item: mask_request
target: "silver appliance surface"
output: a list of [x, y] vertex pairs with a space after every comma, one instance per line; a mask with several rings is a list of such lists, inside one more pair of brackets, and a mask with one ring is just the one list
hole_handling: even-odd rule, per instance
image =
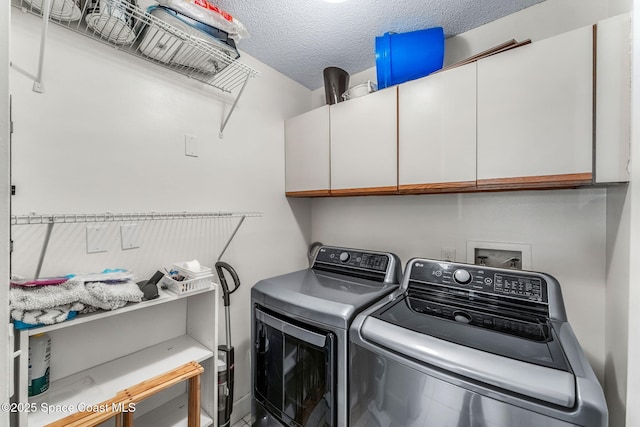
[[350, 333], [351, 348], [350, 417], [352, 426], [402, 425], [407, 427], [428, 425], [477, 426], [607, 426], [608, 413], [602, 390], [567, 320], [559, 283], [552, 277], [542, 273], [509, 270], [424, 259], [413, 259], [407, 265], [401, 288], [393, 294], [392, 300], [373, 305], [354, 319]]
[[[252, 386], [257, 426], [286, 425], [348, 427], [347, 385], [349, 360], [348, 355], [349, 346], [348, 335], [349, 327], [356, 315], [378, 301], [387, 300], [390, 294], [398, 288], [401, 276], [401, 265], [398, 257], [391, 253], [325, 246], [321, 246], [317, 251], [310, 268], [259, 281], [252, 287], [252, 337], [255, 348], [252, 360]], [[307, 368], [297, 368], [300, 372], [309, 371], [308, 379], [292, 380], [294, 370], [289, 368], [292, 351], [298, 355], [296, 361], [304, 362], [303, 358], [314, 354], [313, 365], [307, 361]], [[310, 390], [309, 381], [323, 390], [322, 395], [305, 399], [315, 403], [306, 406], [303, 399], [292, 397], [296, 390], [303, 390], [303, 394]], [[326, 355], [326, 368], [320, 360], [322, 354]], [[329, 386], [330, 381], [335, 384], [335, 389]], [[330, 379], [326, 381], [316, 379], [326, 377]]]
[[355, 315], [364, 308], [395, 289], [398, 285], [374, 282], [370, 280], [353, 278], [339, 274], [311, 269], [303, 270], [259, 281], [252, 289], [252, 297], [262, 305], [278, 308], [301, 319], [313, 320], [320, 323], [346, 329]]

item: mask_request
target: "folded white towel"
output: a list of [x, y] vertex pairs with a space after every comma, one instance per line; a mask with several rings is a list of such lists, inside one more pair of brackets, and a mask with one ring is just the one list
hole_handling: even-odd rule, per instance
[[86, 283], [84, 287], [86, 291], [80, 298], [81, 303], [106, 310], [112, 310], [123, 307], [129, 302], [138, 302], [142, 301], [143, 293], [135, 282], [130, 282], [118, 284], [109, 284], [98, 282], [93, 283]]
[[86, 292], [81, 281], [70, 280], [59, 285], [43, 286], [24, 288], [26, 287], [12, 287], [9, 291], [9, 302], [10, 308], [22, 311], [35, 310], [41, 310], [65, 305], [80, 301], [81, 296]]
[[66, 320], [70, 311], [90, 312], [96, 309], [111, 310], [123, 307], [129, 302], [140, 302], [143, 298], [143, 293], [135, 282], [130, 282], [114, 284], [110, 284], [99, 282], [85, 284], [82, 279], [73, 278], [60, 285], [29, 287], [14, 287], [9, 290], [9, 302], [12, 318], [30, 324], [53, 324]]
[[77, 303], [67, 304], [55, 307], [35, 310], [29, 310], [11, 309], [11, 318], [31, 325], [37, 325], [42, 324], [49, 325], [61, 322], [67, 320], [68, 316], [71, 311], [79, 311], [85, 308], [82, 303], [76, 302]]

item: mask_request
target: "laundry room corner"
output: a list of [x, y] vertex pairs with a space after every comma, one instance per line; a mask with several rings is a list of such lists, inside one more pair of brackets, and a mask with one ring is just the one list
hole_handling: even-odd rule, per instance
[[[12, 55], [11, 87], [15, 128], [12, 170], [16, 193], [12, 200], [13, 213], [65, 214], [115, 212], [214, 212], [218, 211], [257, 212], [259, 216], [247, 218], [232, 236], [239, 220], [232, 219], [139, 223], [138, 247], [122, 249], [119, 227], [110, 225], [104, 252], [87, 254], [83, 224], [68, 224], [54, 227], [40, 273], [45, 276], [97, 271], [115, 267], [131, 269], [141, 280], [176, 261], [197, 258], [201, 264], [212, 267], [218, 256], [233, 265], [244, 285], [232, 296], [231, 315], [233, 343], [236, 350], [235, 407], [232, 422], [250, 413], [250, 327], [249, 289], [260, 278], [289, 269], [305, 267], [309, 228], [308, 201], [290, 204], [284, 196], [284, 119], [309, 109], [312, 92], [246, 54], [242, 53], [243, 61], [262, 73], [249, 81], [221, 137], [219, 127], [234, 102], [231, 96], [114, 50], [54, 26], [50, 26], [44, 66], [44, 94], [34, 92], [28, 74], [36, 71], [41, 25], [39, 18], [15, 10], [12, 14]], [[26, 228], [15, 231], [14, 274], [29, 275], [36, 271], [45, 229]], [[65, 359], [74, 357], [75, 349], [54, 347], [51, 380], [71, 372]], [[102, 351], [105, 344], [97, 343], [76, 367], [89, 367], [109, 360], [114, 353]], [[170, 339], [177, 329], [149, 317], [143, 321], [159, 325], [153, 339]], [[184, 307], [172, 305], [165, 309], [163, 318], [175, 318], [178, 326]], [[185, 155], [185, 135], [195, 140], [196, 155]], [[152, 344], [151, 338], [140, 338], [127, 352]], [[221, 345], [224, 341], [224, 315], [217, 318]], [[223, 314], [222, 302], [217, 309]]]

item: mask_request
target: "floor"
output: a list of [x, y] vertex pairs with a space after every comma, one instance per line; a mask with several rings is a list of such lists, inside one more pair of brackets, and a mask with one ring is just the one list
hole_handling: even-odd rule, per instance
[[250, 414], [247, 415], [247, 416], [235, 423], [232, 427], [250, 427], [253, 421], [252, 419], [252, 415]]

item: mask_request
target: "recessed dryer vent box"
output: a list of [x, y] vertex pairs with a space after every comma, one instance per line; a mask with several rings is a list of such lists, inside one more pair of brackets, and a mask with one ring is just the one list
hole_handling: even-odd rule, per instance
[[531, 246], [527, 244], [493, 242], [467, 241], [467, 262], [471, 264], [482, 265], [501, 268], [511, 268], [521, 270], [531, 270]]

